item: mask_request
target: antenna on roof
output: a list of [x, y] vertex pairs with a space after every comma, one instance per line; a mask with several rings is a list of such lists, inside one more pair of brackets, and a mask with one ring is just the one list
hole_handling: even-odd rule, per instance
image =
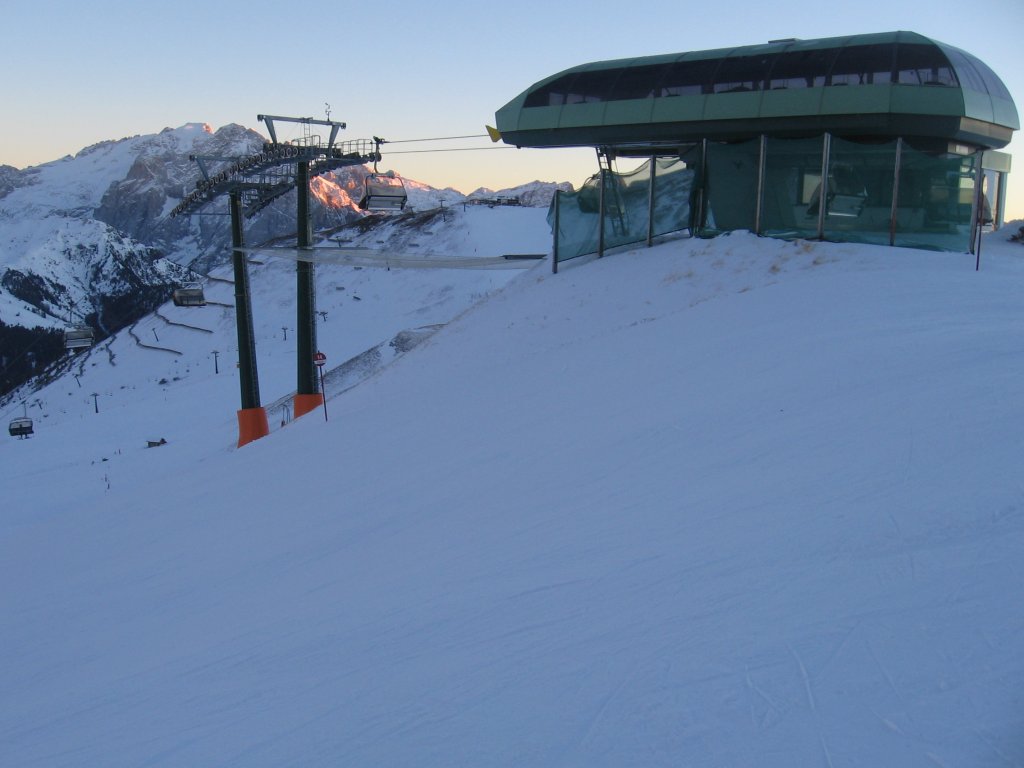
[[767, 44], [778, 44], [796, 42], [800, 39], [793, 37], [789, 37], [791, 38], [786, 38], [769, 40]]

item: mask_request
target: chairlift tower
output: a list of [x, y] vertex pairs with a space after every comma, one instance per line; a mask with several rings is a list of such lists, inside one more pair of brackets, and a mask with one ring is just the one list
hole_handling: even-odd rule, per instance
[[[297, 418], [323, 405], [323, 394], [320, 390], [314, 358], [317, 349], [316, 330], [315, 270], [313, 262], [299, 260], [296, 264], [296, 333], [297, 355], [296, 393], [293, 404], [293, 417]], [[311, 161], [303, 156], [296, 164], [297, 216], [297, 248], [302, 249], [312, 247], [312, 226], [310, 206]], [[299, 146], [312, 147], [320, 146], [320, 137], [312, 133], [312, 126], [317, 125], [331, 128], [325, 149], [329, 150], [334, 146], [339, 130], [346, 127], [345, 123], [311, 118], [293, 118], [258, 114], [258, 119], [264, 122], [271, 139], [271, 147], [278, 144], [275, 122], [299, 123], [304, 133]]]
[[[238, 412], [240, 446], [269, 434], [266, 413], [260, 402], [246, 255], [244, 248], [243, 218], [250, 218], [294, 187], [298, 197], [298, 248], [310, 248], [312, 239], [309, 205], [309, 183], [313, 177], [339, 168], [369, 163], [377, 159], [377, 143], [368, 139], [337, 143], [338, 132], [347, 126], [342, 122], [261, 114], [256, 118], [265, 123], [271, 140], [260, 153], [237, 158], [191, 157], [199, 165], [203, 178], [172, 212], [171, 216], [196, 214], [206, 205], [223, 196], [228, 196], [232, 227], [232, 261], [234, 266], [241, 397], [241, 408]], [[323, 395], [319, 392], [313, 356], [315, 352], [315, 298], [312, 263], [299, 262], [297, 269], [297, 392], [294, 405], [296, 418], [323, 403]], [[303, 138], [297, 142], [279, 142], [276, 129], [277, 122], [297, 123], [303, 125]], [[326, 143], [311, 131], [313, 125], [331, 128]], [[215, 174], [207, 162], [220, 163]]]

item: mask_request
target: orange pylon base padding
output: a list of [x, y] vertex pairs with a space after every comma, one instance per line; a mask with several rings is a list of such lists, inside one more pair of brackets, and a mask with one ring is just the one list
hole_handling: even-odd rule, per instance
[[266, 411], [262, 406], [256, 408], [242, 409], [237, 411], [239, 430], [238, 448], [267, 435], [270, 433]]
[[296, 419], [322, 406], [324, 401], [321, 393], [315, 394], [295, 394], [293, 402], [293, 410], [294, 418]]

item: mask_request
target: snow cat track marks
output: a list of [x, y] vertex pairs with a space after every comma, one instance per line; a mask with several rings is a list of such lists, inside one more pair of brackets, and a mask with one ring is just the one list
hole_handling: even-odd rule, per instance
[[812, 715], [819, 742], [828, 768], [834, 768], [834, 764], [822, 730], [816, 699], [813, 690], [811, 678], [801, 657], [792, 645], [786, 644], [798, 667], [805, 692], [808, 706]]
[[154, 313], [156, 317], [163, 321], [167, 324], [173, 326], [184, 328], [209, 334], [214, 334], [213, 330], [173, 320], [165, 316], [157, 309]]
[[782, 720], [783, 710], [779, 703], [767, 693], [753, 680], [749, 665], [744, 668], [745, 674], [745, 682], [748, 693], [748, 706], [752, 725], [760, 731], [765, 731], [774, 724], [769, 722], [769, 716], [768, 712], [761, 714], [759, 718], [755, 712], [755, 696], [765, 703], [776, 721]]
[[116, 355], [112, 349], [112, 344], [116, 336], [111, 336], [102, 344], [108, 356], [108, 361], [112, 367], [116, 367], [116, 363], [115, 361]]
[[135, 324], [134, 324], [127, 329], [129, 333], [135, 342], [137, 346], [146, 349], [165, 352], [180, 356], [184, 354], [181, 351], [171, 348], [153, 345], [141, 341], [141, 340], [135, 332]]

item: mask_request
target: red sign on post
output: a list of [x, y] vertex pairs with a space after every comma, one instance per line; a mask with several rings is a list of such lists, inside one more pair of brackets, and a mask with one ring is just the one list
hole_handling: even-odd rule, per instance
[[323, 366], [327, 359], [324, 353], [318, 351], [314, 354], [313, 359], [314, 364], [318, 366]]

